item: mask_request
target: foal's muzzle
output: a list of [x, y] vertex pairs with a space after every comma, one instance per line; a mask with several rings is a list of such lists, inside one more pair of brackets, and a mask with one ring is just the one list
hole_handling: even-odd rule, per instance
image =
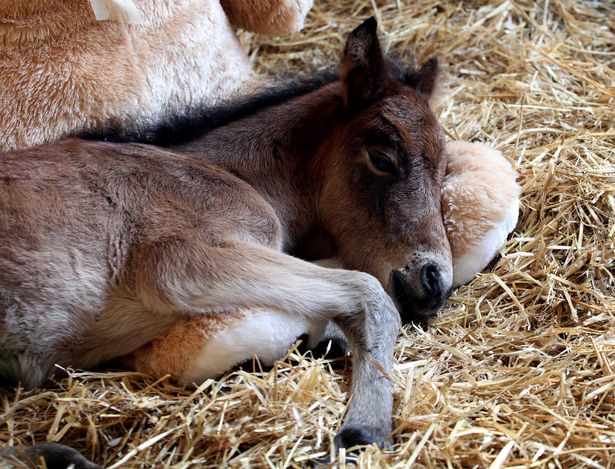
[[429, 319], [435, 316], [445, 303], [451, 292], [450, 280], [446, 279], [441, 270], [435, 263], [429, 262], [421, 266], [418, 273], [405, 269], [394, 269], [391, 276], [391, 292], [398, 305], [403, 324], [412, 322], [422, 324], [426, 324]]

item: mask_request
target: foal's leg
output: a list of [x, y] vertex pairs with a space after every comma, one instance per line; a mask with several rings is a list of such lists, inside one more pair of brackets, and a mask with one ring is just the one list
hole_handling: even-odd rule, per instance
[[160, 311], [178, 311], [200, 313], [207, 311], [223, 311], [229, 308], [263, 308], [303, 315], [312, 320], [325, 321], [332, 320], [338, 324], [348, 339], [353, 353], [352, 396], [345, 420], [337, 440], [339, 447], [375, 442], [381, 446], [387, 434], [391, 431], [392, 397], [391, 385], [385, 374], [391, 372], [394, 345], [400, 326], [399, 315], [392, 301], [374, 277], [360, 272], [324, 268], [258, 245], [245, 243], [227, 244], [221, 247], [207, 245], [192, 238], [188, 240], [175, 240], [142, 247], [138, 260], [137, 293], [147, 308]]
[[[333, 357], [337, 357], [342, 356], [350, 352], [350, 347], [347, 339], [344, 333], [340, 328], [338, 324], [330, 321], [326, 325], [323, 329], [321, 334], [308, 337], [309, 341], [307, 344], [308, 348], [316, 352], [316, 356], [324, 356], [327, 352], [328, 348], [331, 347], [331, 352]], [[344, 269], [343, 261], [338, 257], [333, 257], [314, 261], [313, 263], [319, 266], [334, 269]]]

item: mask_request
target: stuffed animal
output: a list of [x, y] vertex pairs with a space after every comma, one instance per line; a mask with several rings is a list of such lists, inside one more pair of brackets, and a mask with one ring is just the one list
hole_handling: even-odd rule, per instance
[[[170, 374], [182, 384], [202, 383], [205, 379], [218, 376], [239, 364], [255, 357], [266, 367], [282, 357], [299, 336], [308, 336], [308, 347], [314, 347], [324, 338], [331, 338], [325, 329], [313, 330], [309, 323], [280, 312], [260, 310], [230, 311], [226, 316], [207, 316], [195, 318], [182, 318], [166, 333], [123, 359], [123, 366], [158, 377]], [[517, 223], [521, 189], [516, 180], [517, 176], [511, 165], [501, 153], [483, 144], [456, 141], [446, 145], [449, 160], [442, 196], [443, 214], [453, 256], [454, 285], [458, 286], [469, 281], [493, 259]], [[334, 260], [318, 263], [327, 267], [344, 267]]]
[[198, 0], [13, 0], [0, 3], [0, 150], [17, 149], [59, 139], [68, 134], [112, 124], [118, 127], [127, 122], [157, 121], [166, 115], [188, 110], [194, 106], [212, 105], [250, 87], [253, 77], [249, 60], [232, 30], [232, 25], [265, 34], [283, 35], [300, 29], [313, 0]]

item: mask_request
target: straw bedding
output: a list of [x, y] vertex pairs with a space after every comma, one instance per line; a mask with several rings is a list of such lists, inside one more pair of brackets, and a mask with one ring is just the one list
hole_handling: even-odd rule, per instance
[[[359, 455], [360, 466], [431, 467], [615, 467], [615, 127], [615, 33], [615, 6], [612, 2], [532, 1], [433, 2], [417, 1], [317, 0], [303, 32], [289, 38], [272, 39], [243, 34], [242, 40], [251, 50], [256, 69], [269, 73], [335, 63], [347, 32], [366, 16], [377, 15], [384, 42], [393, 49], [414, 50], [420, 60], [435, 55], [445, 67], [448, 93], [442, 105], [441, 119], [451, 138], [485, 141], [503, 151], [517, 167], [524, 190], [520, 223], [500, 258], [469, 285], [456, 290], [439, 319], [428, 331], [408, 327], [399, 338], [395, 374], [394, 446], [383, 452], [371, 447]], [[292, 353], [272, 371], [260, 373], [239, 371], [191, 390], [132, 373], [74, 372], [45, 389], [1, 394], [0, 445], [49, 441], [68, 442], [96, 462], [109, 467], [271, 467], [303, 466], [311, 459], [328, 453], [345, 407], [349, 381], [348, 363], [337, 364]], [[341, 452], [335, 463], [342, 467], [350, 458]]]

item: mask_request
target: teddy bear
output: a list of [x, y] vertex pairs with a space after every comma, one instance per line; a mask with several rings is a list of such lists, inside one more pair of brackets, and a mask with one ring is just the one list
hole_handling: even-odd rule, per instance
[[[316, 331], [308, 321], [277, 311], [255, 310], [239, 310], [223, 315], [203, 316], [179, 319], [166, 334], [157, 338], [121, 360], [122, 366], [160, 378], [168, 374], [183, 385], [198, 384], [209, 378], [214, 378], [255, 357], [265, 366], [271, 366], [275, 361], [284, 357], [291, 345], [300, 337], [308, 337], [308, 347], [314, 347], [324, 339], [339, 337], [340, 332], [333, 324]], [[453, 286], [457, 287], [468, 282], [495, 257], [516, 225], [519, 213], [521, 188], [517, 181], [517, 175], [512, 166], [500, 152], [484, 144], [452, 140], [445, 145], [448, 158], [447, 171], [442, 189], [442, 207], [444, 222], [453, 257]], [[321, 266], [341, 268], [339, 261], [332, 259], [318, 262]]]
[[104, 125], [121, 126], [123, 122], [157, 121], [165, 116], [197, 106], [211, 106], [249, 88], [256, 80], [247, 54], [240, 45], [232, 26], [263, 34], [284, 35], [300, 29], [313, 0], [259, 0], [247, 2], [240, 0], [17, 0], [0, 3], [0, 95], [0, 150], [18, 149], [59, 139], [75, 132], [92, 130]]

